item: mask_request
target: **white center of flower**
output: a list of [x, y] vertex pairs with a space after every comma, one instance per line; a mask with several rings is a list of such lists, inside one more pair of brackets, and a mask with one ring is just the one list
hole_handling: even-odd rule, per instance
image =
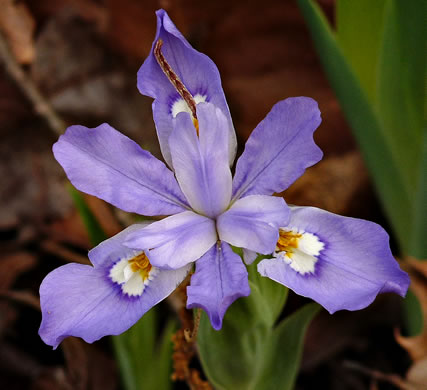
[[[172, 115], [174, 119], [180, 112], [186, 112], [192, 115], [192, 113], [188, 105], [185, 101], [184, 99], [180, 98], [174, 102], [172, 106]], [[205, 102], [207, 97], [206, 95], [197, 94], [193, 97], [196, 104], [196, 105], [202, 102]]]
[[286, 262], [293, 269], [297, 272], [303, 275], [309, 273], [314, 273], [319, 254], [324, 249], [324, 243], [320, 241], [316, 235], [294, 228], [283, 227], [279, 231], [279, 239], [276, 246], [274, 256]]
[[158, 271], [158, 268], [152, 266], [144, 252], [135, 252], [132, 256], [121, 259], [111, 268], [109, 275], [112, 281], [120, 285], [123, 293], [124, 293], [130, 296], [140, 296], [143, 292], [145, 288], [151, 281]]

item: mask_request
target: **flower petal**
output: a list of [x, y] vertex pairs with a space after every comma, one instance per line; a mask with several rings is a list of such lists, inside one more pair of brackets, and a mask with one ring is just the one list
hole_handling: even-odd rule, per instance
[[248, 279], [248, 273], [240, 257], [234, 253], [228, 244], [222, 242], [213, 246], [205, 255], [196, 262], [196, 271], [191, 278], [191, 284], [187, 288], [187, 309], [199, 307], [205, 310], [209, 317], [212, 325], [214, 329], [219, 330], [222, 326], [222, 320], [227, 309], [237, 298], [250, 295], [250, 290]]
[[199, 126], [199, 137], [197, 136], [196, 129], [189, 114], [183, 112], [177, 116], [173, 132], [169, 139], [170, 148], [173, 164], [178, 182], [189, 203], [194, 210], [207, 216], [214, 218], [226, 209], [230, 202], [232, 180], [231, 173], [228, 163], [227, 121], [221, 110], [208, 103], [198, 105], [197, 113]]
[[248, 140], [243, 153], [237, 162], [235, 175], [233, 181], [233, 199], [237, 199], [248, 195], [257, 194], [269, 195], [281, 192], [287, 188], [299, 177], [304, 173], [305, 169], [317, 163], [322, 158], [322, 153], [313, 140], [313, 133], [321, 121], [317, 104], [313, 99], [305, 97], [287, 98], [275, 104], [264, 120], [258, 124]]
[[220, 239], [227, 242], [232, 245], [248, 249], [263, 254], [269, 254], [273, 252], [278, 239], [278, 227], [286, 224], [289, 218], [290, 211], [283, 198], [263, 195], [253, 195], [238, 200], [224, 213], [217, 218], [217, 229]]
[[332, 313], [338, 310], [359, 310], [369, 305], [379, 293], [388, 292], [394, 292], [402, 296], [406, 294], [409, 284], [409, 276], [400, 269], [389, 248], [389, 238], [387, 234], [379, 225], [368, 221], [336, 215], [323, 210], [311, 207], [293, 207], [290, 221], [288, 226], [307, 232], [316, 237], [324, 246], [317, 258], [313, 272], [303, 274], [297, 271], [284, 261], [279, 258], [262, 260], [258, 265], [258, 272], [292, 289], [298, 294], [314, 299]]
[[243, 248], [243, 258], [244, 262], [248, 265], [252, 264], [255, 259], [256, 259], [258, 255], [256, 252]]
[[[87, 342], [91, 343], [106, 335], [116, 335], [122, 333], [134, 324], [140, 317], [156, 304], [168, 296], [185, 277], [191, 267], [187, 266], [176, 270], [166, 270], [152, 269], [152, 274], [148, 280], [138, 282], [139, 275], [131, 281], [134, 285], [138, 283], [144, 287], [137, 292], [133, 285], [129, 286], [134, 295], [128, 294], [121, 284], [113, 280], [111, 274], [113, 267], [120, 262], [126, 262], [135, 255], [134, 251], [122, 245], [128, 229], [118, 235], [101, 243], [97, 250], [91, 252], [91, 258], [96, 267], [78, 264], [70, 264], [60, 267], [49, 273], [43, 281], [40, 288], [40, 298], [42, 313], [42, 321], [39, 333], [45, 343], [56, 348], [63, 339], [69, 336], [81, 337]], [[109, 248], [113, 249], [111, 253], [107, 252]]]
[[156, 61], [153, 52], [154, 45], [161, 38], [163, 42], [162, 53], [173, 70], [196, 100], [210, 102], [222, 110], [228, 121], [229, 156], [230, 166], [234, 160], [236, 149], [236, 137], [228, 107], [221, 84], [220, 76], [217, 68], [210, 58], [194, 49], [177, 29], [165, 11], [160, 9], [157, 13], [157, 31], [150, 54], [138, 71], [138, 87], [140, 92], [155, 99], [153, 103], [153, 113], [162, 153], [166, 162], [172, 167], [172, 161], [170, 153], [168, 140], [173, 128], [172, 119], [176, 115], [175, 104], [179, 106], [183, 101]]
[[217, 240], [217, 236], [214, 221], [210, 219], [192, 212], [188, 211], [164, 219], [153, 223], [149, 226], [134, 232], [129, 235], [125, 243], [127, 247], [144, 250], [147, 254], [150, 261], [154, 266], [162, 268], [176, 269], [196, 260], [206, 253], [209, 249]]
[[70, 126], [53, 146], [54, 156], [64, 169], [69, 179], [75, 187], [82, 191], [100, 198], [125, 211], [146, 215], [169, 215], [178, 213], [188, 209], [187, 203], [172, 172], [165, 165], [150, 154], [139, 147], [136, 143], [117, 131], [107, 124], [103, 124], [93, 129], [82, 126]]

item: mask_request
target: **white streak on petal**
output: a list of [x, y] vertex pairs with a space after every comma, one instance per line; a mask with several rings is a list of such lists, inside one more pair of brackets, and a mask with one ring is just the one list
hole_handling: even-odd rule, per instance
[[[186, 112], [191, 115], [192, 113], [189, 107], [185, 101], [181, 98], [180, 98], [174, 102], [171, 110], [173, 118], [175, 118], [178, 114], [182, 112]], [[195, 94], [194, 98], [193, 98], [196, 104], [207, 101], [206, 100], [206, 95]]]

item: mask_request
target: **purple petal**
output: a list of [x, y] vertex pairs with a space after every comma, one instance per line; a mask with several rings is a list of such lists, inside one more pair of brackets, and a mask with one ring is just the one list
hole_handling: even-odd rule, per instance
[[231, 165], [234, 160], [236, 149], [236, 138], [227, 103], [222, 89], [220, 77], [217, 67], [207, 56], [193, 49], [183, 36], [177, 29], [165, 11], [160, 9], [157, 13], [157, 31], [150, 54], [145, 61], [138, 72], [138, 87], [141, 93], [156, 99], [153, 103], [153, 113], [162, 153], [167, 163], [172, 167], [172, 161], [170, 153], [168, 140], [173, 128], [172, 122], [173, 118], [172, 111], [174, 104], [181, 99], [177, 92], [160, 68], [153, 54], [154, 45], [158, 39], [163, 39], [162, 53], [171, 67], [193, 96], [202, 98], [220, 108], [227, 119], [228, 124], [227, 128], [229, 141], [229, 161]]
[[157, 267], [175, 269], [182, 267], [187, 264], [196, 260], [206, 253], [218, 239], [216, 233], [214, 221], [208, 218], [189, 211], [187, 211], [164, 219], [153, 223], [149, 226], [134, 232], [129, 235], [125, 243], [128, 247], [145, 250], [152, 264]]
[[389, 238], [386, 232], [378, 225], [372, 222], [336, 215], [320, 209], [309, 207], [292, 207], [291, 219], [288, 226], [310, 233], [316, 237], [324, 246], [317, 258], [313, 272], [301, 274], [280, 258], [262, 260], [258, 265], [258, 272], [292, 289], [298, 294], [314, 299], [332, 313], [338, 310], [359, 310], [369, 305], [379, 293], [392, 292], [404, 296], [409, 286], [409, 276], [400, 269], [389, 248]]
[[[138, 274], [133, 282], [140, 283], [141, 289], [133, 295], [125, 292], [123, 285], [112, 279], [111, 270], [118, 264], [122, 262], [127, 263], [129, 259], [135, 257], [135, 252], [121, 245], [129, 230], [125, 231], [114, 237], [101, 243], [97, 250], [91, 251], [91, 258], [96, 267], [78, 264], [70, 264], [60, 267], [49, 273], [43, 281], [40, 288], [40, 298], [42, 313], [42, 321], [39, 333], [45, 343], [56, 348], [63, 339], [69, 336], [81, 337], [87, 342], [91, 343], [106, 335], [116, 335], [125, 331], [153, 306], [168, 296], [185, 277], [191, 266], [184, 267], [178, 270], [161, 270], [152, 268], [150, 272], [150, 278], [144, 283]], [[109, 248], [113, 249], [111, 253], [107, 252]]]
[[197, 111], [199, 126], [199, 138], [197, 134], [192, 119], [188, 113], [182, 113], [177, 116], [174, 131], [169, 139], [170, 148], [173, 164], [178, 182], [189, 203], [194, 210], [207, 216], [214, 218], [226, 209], [230, 202], [232, 177], [228, 162], [227, 121], [221, 110], [208, 103], [199, 104]]
[[217, 218], [217, 228], [220, 239], [238, 247], [244, 248], [264, 254], [269, 254], [273, 252], [278, 239], [278, 227], [286, 224], [289, 218], [290, 211], [283, 198], [260, 195], [253, 195], [238, 200], [224, 213]]
[[244, 262], [248, 265], [252, 264], [255, 259], [256, 259], [258, 255], [256, 252], [243, 248], [243, 258]]
[[287, 98], [277, 103], [263, 121], [259, 123], [248, 140], [243, 153], [237, 162], [235, 175], [233, 181], [233, 199], [237, 199], [248, 195], [257, 194], [269, 195], [281, 192], [287, 188], [299, 177], [304, 173], [305, 169], [317, 163], [322, 158], [322, 153], [313, 140], [313, 133], [321, 121], [318, 105], [313, 99], [305, 97]]
[[75, 187], [82, 191], [100, 198], [125, 211], [146, 215], [169, 215], [178, 213], [188, 209], [187, 203], [172, 172], [165, 165], [150, 154], [139, 147], [136, 143], [117, 131], [107, 124], [103, 124], [93, 129], [82, 126], [70, 126], [53, 146], [54, 156], [64, 169], [69, 179]]
[[222, 320], [227, 309], [237, 298], [250, 295], [250, 289], [248, 281], [248, 273], [240, 257], [232, 251], [229, 245], [225, 243], [215, 245], [201, 258], [196, 263], [196, 271], [191, 278], [191, 284], [187, 288], [187, 309], [199, 307], [205, 310], [209, 317], [213, 328], [219, 330], [222, 326]]

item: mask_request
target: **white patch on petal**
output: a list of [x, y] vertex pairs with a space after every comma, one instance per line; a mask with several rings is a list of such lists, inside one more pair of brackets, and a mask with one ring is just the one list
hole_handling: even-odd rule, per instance
[[298, 229], [285, 227], [286, 228], [280, 228], [280, 236], [274, 256], [284, 261], [294, 270], [302, 275], [315, 272], [315, 266], [318, 260], [318, 256], [324, 247], [324, 243], [315, 235]]
[[145, 285], [142, 279], [138, 274], [139, 273], [133, 273], [133, 275], [131, 276], [127, 282], [122, 285], [122, 291], [126, 294], [130, 296], [140, 296], [142, 293], [145, 287]]
[[[179, 113], [183, 112], [187, 112], [191, 115], [192, 113], [189, 107], [185, 101], [181, 98], [180, 98], [173, 103], [171, 112], [174, 119]], [[196, 105], [202, 102], [205, 102], [207, 97], [206, 95], [197, 94], [194, 96], [194, 100], [196, 104]]]
[[111, 269], [109, 275], [110, 279], [115, 283], [121, 286], [122, 292], [130, 296], [140, 296], [146, 287], [158, 272], [158, 269], [149, 263], [148, 259], [146, 259], [148, 267], [142, 268], [135, 265], [135, 259], [145, 256], [144, 252], [140, 251], [136, 251], [128, 257], [119, 260]]
[[303, 252], [309, 255], [314, 256], [318, 256], [323, 249], [324, 247], [324, 243], [319, 240], [317, 236], [311, 233], [305, 232], [304, 232], [298, 242], [298, 249]]
[[125, 281], [124, 269], [127, 267], [128, 263], [127, 259], [123, 259], [118, 262], [111, 268], [110, 273], [109, 275], [113, 282], [120, 284], [124, 283], [126, 280]]

